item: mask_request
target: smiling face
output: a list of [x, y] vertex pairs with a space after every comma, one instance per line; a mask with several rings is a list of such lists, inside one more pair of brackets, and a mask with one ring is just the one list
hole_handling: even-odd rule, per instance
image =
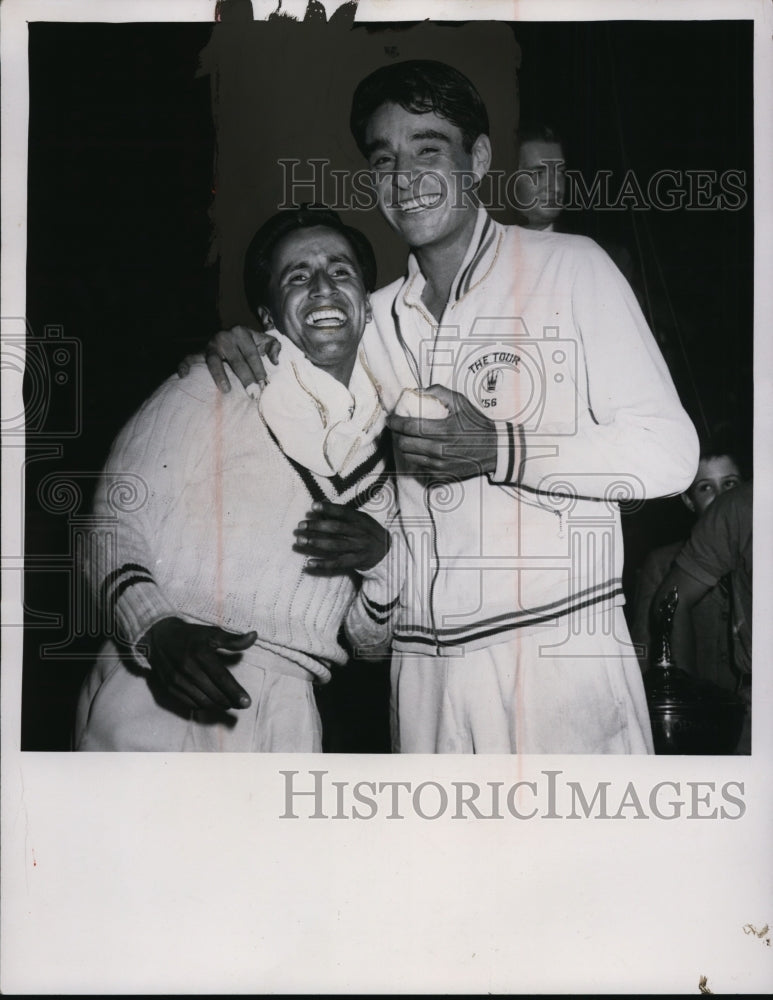
[[721, 494], [737, 487], [742, 481], [739, 469], [733, 458], [728, 455], [721, 455], [700, 460], [697, 473], [692, 485], [683, 496], [686, 506], [700, 517], [716, 498]]
[[470, 193], [487, 171], [490, 163], [490, 144], [486, 135], [478, 136], [469, 152], [465, 150], [461, 130], [447, 120], [431, 112], [418, 114], [405, 110], [401, 105], [389, 102], [381, 105], [370, 118], [364, 135], [369, 164], [373, 172], [380, 209], [387, 221], [412, 248], [447, 247], [458, 241], [467, 241], [475, 224], [477, 206]]
[[313, 364], [326, 370], [344, 384], [348, 384], [365, 324], [371, 317], [370, 305], [356, 256], [348, 240], [340, 232], [321, 226], [295, 229], [278, 243], [271, 256], [271, 281], [269, 285], [271, 317], [262, 316], [300, 348]]
[[562, 209], [566, 183], [566, 167], [561, 143], [538, 140], [528, 140], [522, 143], [519, 151], [518, 172], [515, 189], [518, 209], [531, 229], [546, 229], [558, 218]]

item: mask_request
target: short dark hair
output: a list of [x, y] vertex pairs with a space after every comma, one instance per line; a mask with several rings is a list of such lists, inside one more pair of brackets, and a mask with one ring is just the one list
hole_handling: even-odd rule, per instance
[[276, 247], [284, 237], [301, 228], [324, 227], [340, 233], [350, 244], [361, 273], [365, 289], [371, 293], [376, 287], [377, 267], [373, 249], [367, 238], [358, 230], [345, 225], [337, 213], [323, 205], [303, 205], [298, 208], [282, 210], [271, 217], [260, 227], [253, 237], [245, 253], [243, 274], [245, 292], [249, 306], [257, 317], [259, 306], [269, 307], [268, 292], [271, 279], [271, 257]]
[[[699, 431], [699, 461], [706, 461], [726, 456], [735, 464], [739, 471], [740, 479], [745, 480], [751, 478], [752, 470], [751, 456], [743, 443], [743, 436], [739, 427], [734, 419], [719, 419], [716, 423], [708, 425], [703, 422], [703, 429]], [[696, 469], [695, 479], [684, 492], [692, 500], [697, 475]], [[701, 427], [701, 421], [694, 420], [696, 427]]]
[[409, 60], [381, 67], [361, 81], [354, 93], [350, 117], [351, 132], [361, 153], [367, 157], [368, 153], [365, 137], [368, 122], [379, 107], [386, 103], [394, 103], [414, 114], [433, 113], [445, 119], [461, 130], [465, 152], [469, 153], [478, 135], [489, 135], [489, 120], [485, 106], [479, 94], [467, 77], [449, 65], [433, 60]]
[[562, 138], [556, 128], [549, 124], [540, 122], [535, 122], [522, 119], [518, 127], [517, 133], [519, 146], [527, 142], [541, 142], [558, 144], [563, 147], [564, 143]]

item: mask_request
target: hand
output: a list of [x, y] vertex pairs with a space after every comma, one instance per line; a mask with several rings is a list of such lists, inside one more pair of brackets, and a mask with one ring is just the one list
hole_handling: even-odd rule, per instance
[[187, 377], [190, 373], [191, 368], [195, 362], [200, 359], [200, 354], [194, 354], [196, 353], [187, 355], [178, 365], [177, 370], [177, 374], [180, 379]]
[[307, 570], [342, 573], [351, 570], [364, 571], [370, 569], [382, 560], [389, 550], [391, 543], [389, 532], [368, 514], [337, 504], [315, 502], [305, 521], [301, 521], [294, 532], [296, 539], [293, 549], [307, 556]]
[[398, 472], [405, 472], [430, 479], [466, 479], [496, 470], [497, 437], [495, 424], [476, 409], [464, 395], [439, 385], [433, 385], [424, 391], [442, 402], [449, 411], [449, 416], [443, 419], [432, 420], [391, 415], [387, 418], [387, 424], [393, 432], [393, 445]]
[[217, 627], [191, 624], [173, 616], [157, 622], [150, 628], [140, 643], [148, 647], [147, 657], [156, 676], [167, 691], [188, 708], [214, 709], [247, 708], [251, 702], [250, 696], [231, 674], [228, 664], [238, 661], [238, 657], [228, 656], [246, 649], [254, 644], [257, 634], [253, 631], [242, 634], [231, 633]]
[[[205, 350], [205, 359], [211, 375], [221, 392], [226, 393], [230, 391], [231, 385], [223, 363], [227, 362], [244, 387], [256, 382], [261, 383], [266, 381], [266, 375], [261, 356], [266, 355], [276, 365], [282, 347], [277, 339], [268, 333], [258, 332], [243, 326], [236, 326], [226, 331], [219, 331], [209, 342]], [[190, 369], [189, 357], [178, 366], [178, 374], [180, 378], [186, 377]]]

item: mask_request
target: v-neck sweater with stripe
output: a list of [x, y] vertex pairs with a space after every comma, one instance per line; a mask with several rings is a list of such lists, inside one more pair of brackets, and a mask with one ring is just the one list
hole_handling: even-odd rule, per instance
[[497, 424], [499, 451], [496, 472], [440, 485], [402, 474], [398, 480], [401, 521], [411, 557], [403, 608], [395, 627], [394, 644], [398, 650], [443, 653], [507, 641], [521, 630], [531, 631], [584, 607], [622, 605], [623, 548], [619, 500], [641, 500], [680, 492], [690, 485], [698, 463], [697, 435], [680, 402], [665, 363], [629, 285], [604, 251], [589, 238], [499, 225], [481, 207], [468, 251], [457, 273], [440, 323], [421, 301], [425, 279], [413, 254], [409, 257], [407, 275], [372, 295], [375, 325], [369, 327], [361, 344], [387, 410], [393, 409], [403, 389], [440, 384], [460, 392]]
[[350, 474], [323, 478], [284, 455], [259, 411], [259, 403], [236, 384], [225, 396], [217, 390], [204, 363], [195, 363], [186, 379], [169, 378], [126, 425], [114, 444], [95, 497], [93, 544], [87, 569], [91, 584], [110, 614], [119, 639], [135, 645], [153, 623], [169, 615], [238, 632], [258, 631], [257, 646], [263, 645], [305, 667], [323, 681], [329, 678], [329, 664], [345, 662], [348, 654], [339, 642], [339, 628], [345, 622], [351, 645], [362, 650], [387, 641], [400, 590], [399, 543], [372, 571], [324, 577], [304, 571], [305, 557], [293, 550], [294, 531], [315, 500], [325, 500], [365, 511], [385, 525], [394, 515], [394, 485], [386, 471], [387, 443], [381, 438], [368, 443]]

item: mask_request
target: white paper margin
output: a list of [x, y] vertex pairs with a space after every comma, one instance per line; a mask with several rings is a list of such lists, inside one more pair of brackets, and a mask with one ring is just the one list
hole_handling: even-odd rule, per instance
[[[755, 635], [755, 732], [752, 758], [435, 757], [20, 754], [21, 629], [5, 623], [21, 621], [21, 447], [3, 447], [2, 814], [2, 940], [0, 984], [4, 993], [578, 993], [695, 993], [702, 974], [715, 994], [773, 991], [773, 948], [743, 927], [773, 924], [771, 730], [765, 723], [772, 697], [771, 537], [773, 374], [771, 63], [772, 11], [766, 2], [635, 2], [374, 0], [360, 3], [358, 19], [504, 20], [753, 18], [755, 22]], [[388, 781], [485, 782], [533, 780], [543, 789], [550, 769], [591, 789], [605, 779], [620, 793], [631, 779], [641, 795], [662, 780], [686, 782], [742, 782], [745, 814], [737, 820], [467, 820], [376, 817], [370, 821], [279, 819], [284, 806], [282, 770], [327, 770], [326, 782]], [[214, 3], [162, 0], [44, 2], [5, 0], [2, 5], [2, 337], [16, 334], [7, 323], [25, 315], [27, 20], [189, 21], [213, 19]], [[3, 419], [21, 412], [21, 378], [3, 369]], [[255, 1], [256, 18], [277, 6]]]

